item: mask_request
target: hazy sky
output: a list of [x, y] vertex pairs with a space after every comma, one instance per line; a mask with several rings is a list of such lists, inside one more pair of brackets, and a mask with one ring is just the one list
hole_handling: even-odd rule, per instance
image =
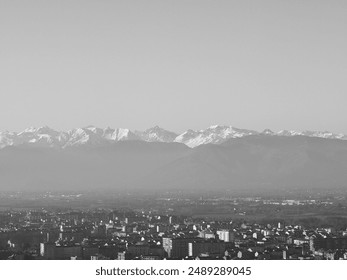
[[256, 1], [183, 0], [133, 1], [100, 0], [36, 1], [0, 0], [0, 130], [21, 130], [29, 126], [47, 125], [57, 129], [67, 129], [89, 125], [143, 129], [156, 125], [179, 132], [188, 128], [201, 129], [214, 124], [226, 124], [238, 127], [260, 130], [265, 129], [328, 130], [347, 133], [347, 1], [320, 0]]

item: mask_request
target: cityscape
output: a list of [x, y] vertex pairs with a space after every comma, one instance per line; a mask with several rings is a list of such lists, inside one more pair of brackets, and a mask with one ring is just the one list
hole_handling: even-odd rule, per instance
[[208, 193], [201, 195], [177, 192], [156, 194], [151, 192], [146, 195], [105, 193], [41, 193], [3, 192], [0, 196], [1, 207], [0, 218], [0, 258], [15, 260], [29, 259], [34, 260], [167, 260], [205, 260], [323, 260], [347, 259], [347, 191], [326, 192], [308, 191], [304, 193], [293, 190], [280, 192], [268, 196], [262, 195], [254, 196]]
[[0, 1], [0, 236], [0, 279], [99, 279], [105, 275], [133, 279], [188, 279], [195, 276], [201, 279], [225, 279], [225, 276], [251, 279], [321, 279], [338, 278], [345, 274], [347, 257], [347, 35], [347, 1], [216, 1], [206, 0], [172, 1], [151, 0], [143, 1], [75, 1]]

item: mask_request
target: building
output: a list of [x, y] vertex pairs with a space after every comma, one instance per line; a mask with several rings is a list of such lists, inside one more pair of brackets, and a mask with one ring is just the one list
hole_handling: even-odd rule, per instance
[[220, 229], [222, 230], [217, 230], [217, 234], [219, 238], [219, 240], [221, 240], [225, 242], [234, 242], [235, 237], [234, 236], [234, 232], [232, 230], [226, 229]]
[[224, 242], [219, 241], [215, 240], [193, 240], [195, 241], [189, 243], [188, 246], [188, 255], [189, 257], [193, 257], [208, 256], [214, 258], [221, 258], [225, 255], [226, 247], [226, 243]]
[[198, 237], [200, 237], [206, 239], [214, 239], [215, 237], [215, 236], [214, 232], [209, 229], [204, 230], [200, 231]]
[[44, 259], [53, 260], [62, 260], [71, 259], [71, 257], [75, 257], [78, 259], [82, 259], [82, 247], [79, 245], [75, 245], [71, 244], [67, 245], [58, 245], [54, 243], [41, 243], [40, 246], [40, 254]]
[[310, 241], [309, 239], [310, 250], [313, 251], [317, 251], [320, 249], [327, 250], [346, 249], [347, 249], [347, 237], [324, 237], [320, 235], [316, 235], [318, 236], [311, 236]]
[[188, 244], [194, 241], [196, 239], [192, 238], [163, 238], [163, 246], [164, 250], [167, 254], [168, 258], [177, 259], [182, 259], [188, 256]]

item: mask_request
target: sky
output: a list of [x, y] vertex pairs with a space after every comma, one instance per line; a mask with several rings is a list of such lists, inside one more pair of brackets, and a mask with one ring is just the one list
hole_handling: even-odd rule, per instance
[[27, 127], [47, 125], [55, 129], [64, 130], [91, 125], [102, 127], [119, 127], [142, 130], [157, 125], [176, 132], [182, 132], [189, 128], [200, 129], [217, 124], [260, 130], [267, 128], [277, 131], [282, 129], [305, 130], [326, 130], [347, 134], [347, 1], [295, 0], [282, 1], [182, 0], [137, 0], [108, 0], [28, 1], [0, 0], [0, 130], [21, 131]]

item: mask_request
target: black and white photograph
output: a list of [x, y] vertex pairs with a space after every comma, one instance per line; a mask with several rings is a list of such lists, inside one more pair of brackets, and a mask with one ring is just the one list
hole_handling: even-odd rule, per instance
[[[347, 1], [331, 0], [242, 0], [0, 0], [0, 267], [20, 263], [39, 263], [43, 267], [64, 260], [78, 260], [60, 263], [94, 267], [92, 276], [131, 275], [94, 265], [100, 263], [114, 267], [143, 265], [163, 260], [167, 270], [144, 275], [176, 277], [216, 279], [256, 277], [252, 264], [284, 265], [300, 260], [316, 267], [347, 259]], [[189, 268], [177, 274], [172, 268], [173, 263], [188, 264]]]

